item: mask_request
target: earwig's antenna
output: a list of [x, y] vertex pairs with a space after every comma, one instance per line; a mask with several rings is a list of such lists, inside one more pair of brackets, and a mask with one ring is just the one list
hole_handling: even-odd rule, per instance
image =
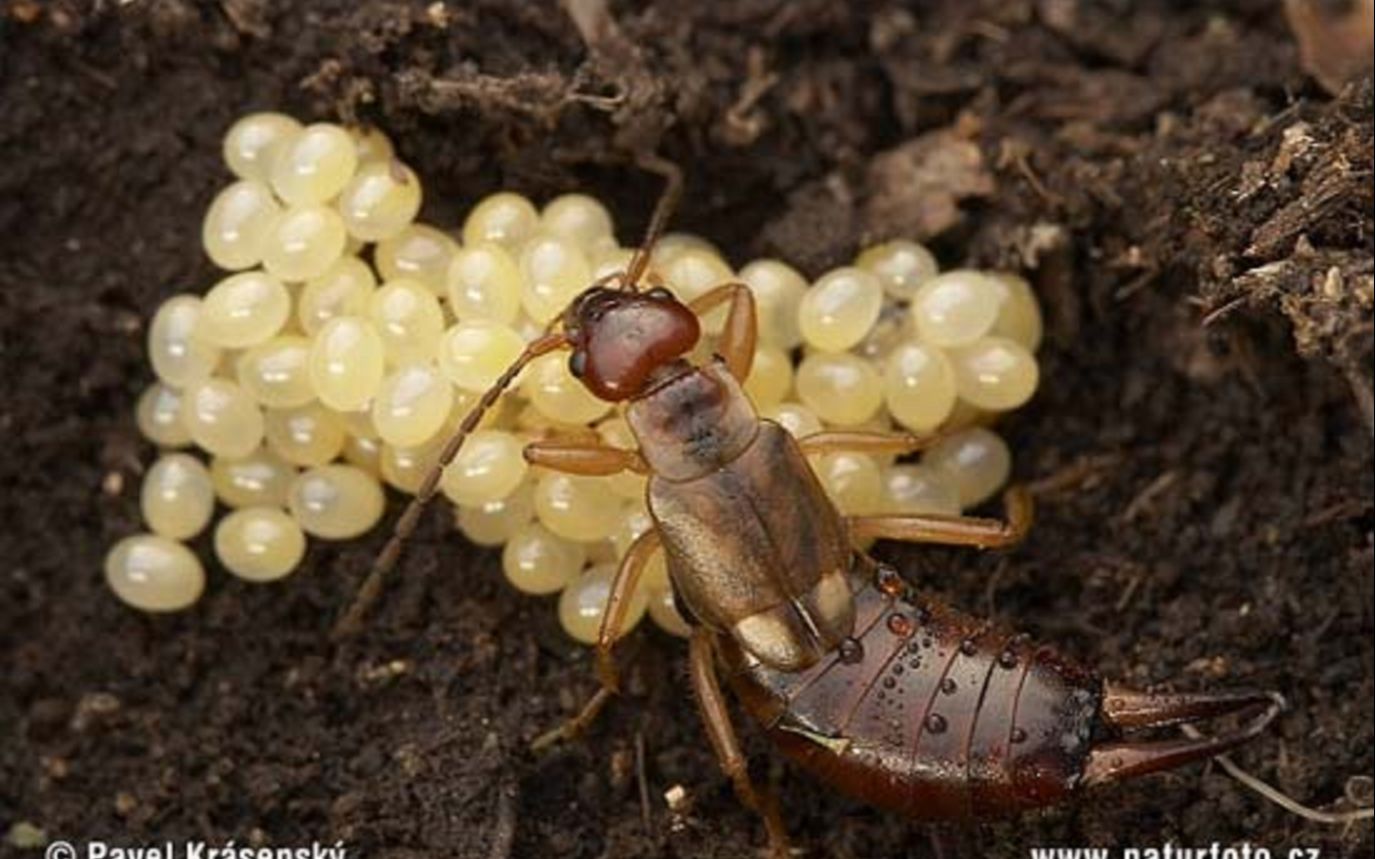
[[542, 336], [528, 344], [522, 353], [502, 374], [471, 409], [442, 449], [439, 459], [424, 477], [415, 495], [395, 524], [392, 535], [374, 561], [367, 577], [360, 587], [346, 612], [334, 626], [331, 637], [338, 640], [356, 633], [364, 616], [379, 596], [385, 578], [396, 565], [405, 542], [413, 533], [426, 506], [434, 497], [444, 469], [455, 459], [464, 442], [488, 411], [524, 368], [532, 360], [567, 345], [567, 339], [563, 334], [546, 331]]
[[683, 184], [682, 171], [676, 164], [657, 155], [642, 155], [637, 161], [643, 169], [662, 175], [666, 184], [653, 212], [642, 241], [632, 257], [625, 273], [625, 284], [627, 289], [634, 291], [648, 266], [653, 248], [663, 232], [679, 201]]
[[[521, 354], [483, 395], [442, 449], [439, 459], [422, 481], [415, 495], [395, 524], [392, 535], [374, 561], [368, 574], [349, 607], [332, 629], [332, 638], [338, 640], [356, 633], [364, 616], [380, 595], [384, 580], [399, 560], [403, 546], [418, 525], [421, 514], [435, 494], [444, 469], [455, 459], [464, 442], [483, 417], [526, 365], [536, 358], [568, 345], [566, 335], [551, 331], [557, 317], [540, 337], [528, 344]], [[642, 242], [630, 260], [623, 278], [623, 288], [635, 292], [640, 278], [645, 274], [653, 247], [661, 235], [680, 198], [683, 182], [682, 171], [676, 164], [655, 154], [638, 157], [637, 162], [644, 170], [661, 175], [665, 181], [665, 188], [657, 202]]]

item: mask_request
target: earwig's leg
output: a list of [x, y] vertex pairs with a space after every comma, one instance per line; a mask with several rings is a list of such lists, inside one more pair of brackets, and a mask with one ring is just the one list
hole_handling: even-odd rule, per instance
[[927, 449], [944, 436], [937, 434], [921, 436], [916, 435], [860, 431], [824, 431], [803, 437], [797, 442], [807, 456], [845, 451], [859, 453], [901, 456]]
[[614, 658], [613, 649], [623, 630], [627, 612], [642, 575], [654, 553], [659, 549], [661, 544], [657, 530], [650, 528], [634, 540], [624, 556], [611, 585], [606, 608], [599, 631], [597, 645], [597, 666], [598, 676], [604, 688], [614, 692], [619, 691], [619, 674]]
[[1007, 515], [1006, 521], [985, 518], [931, 514], [887, 515], [850, 517], [847, 521], [853, 539], [876, 538], [912, 542], [984, 548], [1003, 548], [1020, 542], [1029, 530], [1033, 516], [1033, 507], [1030, 495], [1023, 487], [1015, 486], [1006, 491], [1003, 497]]
[[625, 471], [632, 471], [642, 475], [649, 471], [638, 451], [622, 449], [601, 444], [572, 441], [535, 441], [526, 445], [523, 452], [526, 460], [531, 464], [570, 474], [589, 476], [610, 476]]
[[717, 349], [733, 376], [742, 383], [748, 376], [751, 368], [757, 340], [757, 326], [755, 302], [752, 293], [746, 285], [741, 283], [729, 283], [714, 288], [690, 302], [687, 306], [701, 318], [729, 300], [729, 308], [725, 326], [718, 344]]
[[716, 673], [711, 637], [712, 633], [702, 628], [696, 628], [690, 641], [690, 674], [705, 728], [722, 770], [731, 780], [740, 800], [761, 816], [767, 829], [771, 852], [780, 859], [790, 856], [787, 834], [777, 807], [771, 796], [756, 790], [749, 776], [746, 762], [733, 727]]
[[538, 753], [554, 744], [576, 738], [592, 724], [605, 706], [615, 695], [614, 691], [602, 685], [576, 716], [557, 727], [538, 736], [531, 742], [530, 749], [533, 753]]
[[561, 725], [537, 737], [531, 744], [531, 750], [537, 752], [557, 742], [573, 739], [587, 729], [619, 688], [619, 672], [614, 660], [613, 645], [621, 637], [627, 612], [632, 596], [649, 561], [660, 547], [658, 532], [652, 529], [643, 533], [633, 542], [623, 558], [612, 583], [596, 646], [597, 673], [601, 686], [577, 715]]

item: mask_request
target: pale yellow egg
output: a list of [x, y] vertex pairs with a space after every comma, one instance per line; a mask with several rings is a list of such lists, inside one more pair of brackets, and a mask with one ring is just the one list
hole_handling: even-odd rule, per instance
[[455, 391], [448, 379], [431, 364], [408, 364], [397, 369], [384, 379], [372, 405], [373, 424], [381, 438], [387, 444], [404, 447], [420, 445], [436, 437], [444, 426], [454, 402]]
[[445, 332], [438, 345], [438, 366], [453, 384], [466, 391], [480, 393], [490, 388], [501, 374], [514, 363], [524, 350], [526, 342], [514, 330], [500, 323], [486, 320], [473, 320], [459, 323]]
[[251, 348], [240, 355], [236, 363], [236, 377], [239, 383], [260, 405], [271, 408], [289, 408], [304, 405], [316, 397], [307, 371], [311, 342], [303, 336], [289, 334], [278, 336]]
[[506, 497], [517, 489], [526, 476], [528, 465], [523, 456], [523, 441], [513, 434], [502, 430], [476, 430], [468, 438], [454, 460], [445, 470], [439, 486], [449, 499], [460, 505], [474, 505]]
[[381, 384], [385, 371], [385, 346], [374, 326], [365, 319], [353, 316], [339, 316], [329, 320], [317, 331], [312, 340], [308, 369], [312, 385], [320, 401], [336, 411], [357, 411], [369, 406]]
[[376, 479], [362, 470], [350, 465], [332, 464], [309, 469], [294, 480], [289, 493], [288, 506], [293, 517], [307, 534], [329, 540], [351, 539], [367, 532], [381, 519], [385, 504], [383, 493]]
[[482, 199], [469, 213], [462, 228], [462, 241], [464, 246], [472, 246], [482, 242], [493, 242], [512, 250], [521, 246], [539, 228], [540, 214], [527, 197], [511, 192], [498, 192]]
[[354, 174], [358, 161], [356, 144], [347, 131], [335, 124], [317, 123], [308, 126], [284, 141], [274, 156], [270, 173], [271, 185], [278, 196], [292, 206], [322, 203], [338, 195]]
[[181, 406], [181, 420], [195, 443], [204, 450], [216, 456], [243, 457], [254, 451], [264, 437], [264, 419], [261, 411], [251, 396], [238, 384], [224, 379], [212, 378], [193, 384], [184, 391]]
[[544, 475], [537, 482], [535, 492], [536, 515], [543, 525], [559, 536], [581, 542], [592, 542], [608, 538], [614, 531], [620, 518], [620, 503], [607, 503], [607, 491], [602, 479], [552, 472]]
[[760, 410], [761, 417], [778, 423], [795, 438], [799, 439], [821, 432], [823, 428], [820, 418], [810, 409], [800, 403], [786, 402]]
[[394, 237], [412, 223], [419, 211], [422, 200], [421, 181], [409, 167], [396, 159], [385, 161], [375, 161], [362, 164], [339, 194], [337, 206], [349, 235], [366, 242], [376, 242]]
[[808, 283], [795, 269], [780, 261], [772, 259], [761, 259], [750, 263], [740, 270], [739, 279], [748, 285], [755, 298], [759, 339], [763, 342], [784, 350], [793, 349], [801, 343], [802, 337], [798, 322], [798, 309]]
[[216, 283], [205, 296], [195, 328], [195, 337], [222, 349], [242, 349], [264, 342], [280, 332], [291, 312], [291, 296], [285, 286], [276, 278], [259, 270], [232, 274]]
[[820, 456], [814, 467], [815, 472], [832, 501], [843, 515], [871, 515], [879, 512], [882, 487], [882, 473], [874, 457], [845, 450]]
[[298, 299], [297, 314], [301, 327], [308, 334], [315, 334], [326, 322], [338, 316], [367, 316], [370, 306], [370, 298], [377, 284], [376, 278], [369, 266], [355, 256], [350, 255], [339, 258], [322, 274], [305, 282]]
[[[600, 564], [587, 569], [564, 589], [559, 598], [559, 616], [562, 627], [569, 636], [585, 644], [594, 644], [597, 640], [616, 572], [615, 564]], [[648, 603], [647, 596], [641, 589], [631, 595], [619, 633], [623, 635], [633, 629], [644, 616]]]
[[975, 506], [992, 497], [1006, 482], [1011, 471], [1011, 454], [1006, 444], [996, 433], [981, 427], [974, 427], [957, 433], [940, 441], [923, 455], [922, 464], [932, 468], [951, 483], [959, 497], [960, 506], [965, 509]]
[[271, 191], [265, 183], [254, 180], [242, 180], [226, 187], [214, 198], [202, 223], [202, 245], [213, 263], [223, 269], [234, 270], [248, 269], [261, 261], [266, 240], [275, 219], [282, 211]]
[[451, 310], [460, 321], [487, 320], [507, 325], [513, 324], [520, 312], [524, 283], [518, 264], [506, 248], [493, 242], [484, 242], [466, 246], [455, 253], [447, 271], [446, 292]]
[[359, 164], [381, 161], [386, 162], [395, 157], [395, 150], [392, 141], [380, 130], [374, 127], [364, 127], [354, 126], [347, 129], [355, 145], [357, 159]]
[[298, 121], [281, 113], [261, 112], [246, 115], [235, 122], [226, 133], [223, 143], [222, 152], [225, 163], [234, 174], [240, 178], [265, 182], [269, 179], [275, 159], [281, 149], [301, 132], [302, 126]]
[[181, 395], [180, 391], [161, 382], [153, 382], [139, 397], [136, 408], [136, 423], [141, 434], [150, 441], [162, 448], [178, 448], [191, 444], [191, 437], [180, 417]]
[[744, 388], [757, 409], [764, 409], [782, 402], [792, 390], [793, 380], [793, 368], [791, 359], [787, 353], [777, 347], [766, 344], [760, 344], [755, 352], [750, 374], [745, 381]]
[[288, 575], [298, 567], [305, 554], [306, 540], [300, 525], [287, 513], [275, 507], [248, 507], [231, 512], [220, 521], [214, 533], [214, 547], [216, 555], [227, 570], [239, 578], [255, 582], [276, 581]]
[[988, 272], [989, 276], [1007, 289], [991, 333], [1011, 339], [1033, 354], [1039, 346], [1043, 333], [1043, 321], [1040, 305], [1034, 292], [1026, 279], [1016, 274], [1008, 272]]
[[586, 550], [583, 544], [559, 537], [537, 522], [528, 522], [517, 528], [507, 541], [502, 554], [503, 571], [512, 585], [524, 593], [539, 595], [558, 593], [575, 580], [585, 564]]
[[125, 537], [114, 545], [106, 557], [104, 567], [106, 582], [119, 599], [135, 608], [149, 612], [167, 612], [183, 610], [196, 602], [204, 590], [205, 580], [204, 570], [195, 555], [183, 545], [171, 539], [149, 534]]
[[886, 359], [883, 385], [885, 402], [891, 415], [907, 428], [919, 433], [930, 431], [941, 425], [952, 412], [957, 399], [955, 373], [944, 353], [937, 348], [917, 342], [910, 341], [893, 350]]
[[435, 295], [441, 297], [445, 294], [448, 272], [459, 249], [457, 243], [446, 233], [434, 227], [413, 222], [392, 236], [378, 242], [374, 250], [374, 261], [378, 271], [384, 280], [408, 279], [420, 282]]
[[200, 461], [184, 453], [169, 453], [158, 458], [145, 474], [141, 488], [140, 503], [143, 519], [153, 533], [175, 540], [186, 540], [201, 532], [209, 522], [214, 508], [215, 497], [209, 472]]
[[861, 268], [845, 267], [828, 272], [803, 294], [798, 310], [798, 326], [804, 341], [817, 349], [834, 352], [850, 349], [862, 340], [878, 319], [883, 304], [883, 290], [877, 277]]
[[522, 281], [521, 304], [527, 314], [539, 324], [547, 323], [565, 310], [574, 297], [591, 285], [591, 270], [585, 254], [577, 244], [568, 239], [539, 232], [522, 245], [518, 260]]
[[274, 220], [263, 246], [262, 263], [268, 273], [285, 281], [305, 281], [324, 275], [344, 254], [347, 243], [347, 234], [343, 220], [335, 209], [323, 204], [304, 204], [289, 208]]
[[533, 485], [529, 480], [523, 480], [519, 487], [506, 497], [474, 505], [461, 506], [457, 508], [456, 525], [468, 540], [478, 545], [494, 547], [507, 543], [522, 528], [532, 522], [534, 516]]
[[214, 457], [209, 471], [217, 497], [225, 504], [231, 507], [269, 506], [282, 507], [286, 505], [289, 488], [297, 473], [297, 469], [281, 457], [261, 446], [243, 458]]
[[589, 424], [611, 410], [611, 403], [597, 398], [569, 371], [567, 353], [555, 352], [538, 358], [529, 364], [521, 384], [521, 390], [535, 408], [552, 421], [567, 424]]
[[342, 454], [346, 436], [345, 429], [339, 414], [314, 401], [298, 407], [266, 410], [264, 417], [266, 443], [269, 450], [292, 464], [306, 467], [324, 465]]
[[540, 229], [545, 232], [572, 240], [586, 250], [590, 250], [600, 241], [613, 236], [614, 228], [610, 213], [598, 200], [585, 194], [572, 193], [559, 196], [547, 203], [540, 215]]
[[1021, 406], [1031, 398], [1039, 383], [1039, 368], [1034, 356], [1016, 341], [1001, 336], [987, 336], [965, 346], [951, 350], [948, 354], [954, 373], [955, 385], [960, 397], [976, 407], [991, 411], [1007, 411]]
[[961, 510], [960, 498], [953, 482], [930, 465], [903, 463], [889, 466], [883, 470], [881, 501], [882, 512], [890, 514], [925, 514], [958, 515]]
[[939, 273], [939, 266], [933, 254], [924, 246], [914, 241], [899, 239], [873, 246], [864, 250], [856, 260], [856, 266], [875, 274], [887, 295], [902, 301], [909, 301], [921, 286]]
[[381, 338], [389, 363], [394, 366], [427, 362], [434, 359], [445, 324], [444, 315], [438, 299], [427, 287], [415, 280], [403, 279], [387, 282], [369, 297], [369, 317]]
[[854, 426], [869, 420], [877, 413], [883, 402], [883, 386], [881, 377], [868, 361], [848, 353], [817, 352], [807, 356], [798, 367], [795, 378], [795, 385], [800, 401], [826, 423], [842, 426]]
[[184, 294], [171, 297], [158, 308], [149, 327], [147, 347], [151, 365], [158, 378], [172, 388], [181, 389], [210, 377], [219, 363], [221, 352], [219, 348], [195, 336], [203, 306], [202, 298]]
[[928, 280], [918, 288], [912, 300], [911, 311], [916, 333], [921, 340], [932, 345], [945, 348], [966, 345], [989, 333], [995, 324], [1005, 290], [998, 282], [982, 272], [964, 269], [946, 272]]

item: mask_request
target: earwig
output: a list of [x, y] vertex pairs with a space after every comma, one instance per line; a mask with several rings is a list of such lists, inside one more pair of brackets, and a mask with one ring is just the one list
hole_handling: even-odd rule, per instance
[[[524, 452], [530, 463], [578, 475], [611, 475], [628, 469], [649, 475], [646, 500], [654, 525], [627, 550], [612, 586], [596, 649], [601, 690], [577, 717], [539, 742], [571, 736], [581, 730], [619, 687], [613, 650], [641, 573], [656, 552], [664, 551], [674, 594], [695, 626], [689, 649], [693, 687], [712, 747], [741, 800], [762, 815], [775, 854], [785, 855], [787, 839], [775, 804], [752, 784], [728, 711], [719, 675], [781, 750], [828, 783], [862, 800], [924, 820], [971, 820], [1005, 815], [1060, 802], [1085, 787], [1119, 781], [1209, 758], [1255, 738], [1277, 717], [1284, 703], [1275, 693], [1148, 694], [1117, 686], [1049, 649], [916, 593], [897, 572], [856, 548], [870, 538], [983, 548], [1008, 548], [1023, 539], [1033, 518], [1030, 494], [1016, 486], [1005, 493], [1006, 520], [942, 515], [841, 516], [827, 496], [806, 457], [845, 450], [898, 456], [922, 450], [934, 437], [832, 430], [796, 440], [778, 424], [759, 418], [742, 388], [756, 345], [752, 293], [741, 283], [726, 283], [685, 305], [655, 281], [648, 258], [682, 187], [678, 169], [654, 158], [644, 165], [668, 179], [644, 241], [624, 271], [594, 283], [513, 363], [466, 417], [401, 519], [335, 633], [344, 636], [357, 628], [463, 441], [531, 359], [558, 349], [571, 349], [570, 369], [596, 397], [622, 404], [639, 450], [553, 440], [533, 441]], [[1248, 721], [1209, 739], [1133, 740], [1130, 732], [1240, 714]], [[696, 365], [687, 358], [701, 338], [700, 317], [725, 304], [728, 315], [712, 361]]]

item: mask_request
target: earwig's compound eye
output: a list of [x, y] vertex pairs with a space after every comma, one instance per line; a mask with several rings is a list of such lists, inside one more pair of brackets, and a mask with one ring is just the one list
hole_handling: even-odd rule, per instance
[[576, 350], [570, 356], [568, 364], [570, 373], [576, 378], [581, 379], [584, 375], [586, 368], [587, 356], [585, 352], [581, 350]]
[[661, 286], [652, 288], [645, 293], [646, 297], [657, 301], [674, 300], [674, 294], [666, 288]]

